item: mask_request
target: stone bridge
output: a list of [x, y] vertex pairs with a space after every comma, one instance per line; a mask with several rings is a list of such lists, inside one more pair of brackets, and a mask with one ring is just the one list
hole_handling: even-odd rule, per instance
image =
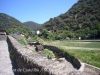
[[18, 42], [18, 41], [11, 36], [4, 35], [0, 35], [0, 75], [100, 75], [100, 69], [96, 67], [83, 63], [82, 63], [77, 60], [75, 60], [75, 57], [73, 60], [75, 64], [80, 65], [80, 68], [78, 69], [73, 66], [69, 61], [65, 60], [65, 58], [61, 58], [57, 60], [50, 60], [46, 58], [40, 56], [39, 54], [35, 53], [23, 46], [19, 43]]

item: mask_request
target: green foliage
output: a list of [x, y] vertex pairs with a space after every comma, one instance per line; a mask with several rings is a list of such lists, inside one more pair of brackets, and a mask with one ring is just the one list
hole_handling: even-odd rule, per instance
[[67, 52], [79, 59], [84, 62], [95, 66], [100, 68], [100, 62], [99, 64], [100, 60], [100, 55], [99, 57], [100, 51], [98, 50], [93, 50], [89, 51], [85, 50], [66, 50], [66, 52]]
[[27, 42], [37, 42], [41, 44], [44, 44], [44, 40], [39, 37], [36, 35], [37, 36], [32, 36], [27, 39]]
[[40, 37], [42, 37], [49, 40], [54, 40], [55, 38], [55, 34], [53, 32], [46, 30], [48, 29], [43, 29], [41, 32]]
[[51, 59], [55, 57], [54, 56], [53, 52], [48, 49], [44, 49], [44, 55], [42, 56], [49, 58], [47, 59]]
[[37, 36], [29, 36], [27, 40], [27, 42], [38, 42], [35, 40], [39, 37]]
[[27, 37], [29, 33], [31, 30], [24, 26], [21, 22], [14, 18], [6, 14], [2, 13], [0, 13], [0, 30], [5, 30], [10, 34], [16, 32], [23, 32], [26, 37]]
[[27, 45], [27, 40], [26, 42], [25, 38], [19, 40], [17, 41], [23, 45]]
[[48, 34], [47, 39], [52, 40], [56, 39], [55, 38], [55, 35], [51, 32], [49, 33]]
[[38, 26], [39, 28], [40, 24], [30, 21], [22, 23], [27, 27], [33, 30], [35, 30]]
[[64, 46], [67, 47], [65, 46], [70, 47], [76, 47], [89, 48], [100, 48], [100, 42], [81, 42], [69, 41], [48, 41], [47, 44], [54, 45]]
[[44, 44], [44, 40], [39, 37], [37, 37], [36, 39], [36, 43], [37, 42], [43, 45]]
[[100, 48], [99, 44], [100, 46], [100, 42], [96, 42], [86, 43], [78, 43], [68, 42], [64, 44], [63, 45], [71, 47], [78, 47], [91, 48]]
[[48, 34], [49, 33], [47, 29], [43, 29], [41, 32], [40, 36], [44, 36], [42, 37], [47, 38]]
[[[50, 41], [46, 43], [46, 45], [53, 46], [57, 47], [65, 56], [66, 52], [72, 57], [73, 56], [79, 60], [86, 63], [93, 65], [100, 68], [100, 50], [96, 50], [96, 48], [100, 48], [99, 44], [100, 46], [100, 42], [93, 42], [89, 43], [79, 42], [74, 42], [60, 41], [51, 41], [53, 42]], [[90, 50], [87, 49], [87, 50], [83, 48], [91, 48], [92, 49], [93, 47], [93, 50], [88, 49]], [[78, 49], [74, 49], [74, 47], [81, 47]], [[73, 47], [70, 49], [68, 49], [68, 47]], [[67, 45], [67, 49], [66, 47]]]
[[[94, 39], [94, 37], [96, 38], [100, 38], [100, 11], [99, 13], [100, 9], [99, 7], [100, 1], [98, 0], [80, 0], [75, 4], [73, 5], [71, 9], [69, 9], [69, 11], [65, 13], [58, 16], [59, 17], [52, 18], [41, 26], [43, 27], [42, 29], [44, 28], [55, 33], [52, 34], [55, 34], [53, 38], [55, 37], [55, 39], [60, 40], [66, 37], [72, 38], [74, 37], [78, 38], [79, 36], [83, 38], [81, 39], [87, 39], [89, 38]], [[47, 34], [43, 37], [46, 38], [47, 38]], [[48, 39], [53, 39], [49, 37], [48, 37]]]

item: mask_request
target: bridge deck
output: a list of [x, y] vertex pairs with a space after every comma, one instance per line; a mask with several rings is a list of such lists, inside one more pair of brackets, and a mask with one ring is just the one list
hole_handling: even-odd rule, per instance
[[14, 75], [14, 74], [12, 70], [12, 63], [10, 59], [9, 51], [8, 50], [8, 46], [6, 40], [0, 40], [0, 75]]

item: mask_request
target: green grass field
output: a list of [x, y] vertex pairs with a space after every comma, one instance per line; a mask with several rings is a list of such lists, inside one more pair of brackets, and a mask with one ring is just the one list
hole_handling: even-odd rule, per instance
[[74, 43], [72, 42], [67, 42], [69, 43], [65, 43], [65, 46], [75, 47], [79, 47], [92, 48], [100, 48], [100, 42], [95, 42], [83, 43], [85, 42], [81, 43], [77, 43], [79, 42]]
[[[47, 45], [55, 46], [59, 48], [64, 52], [66, 52], [73, 56], [74, 56], [81, 61], [95, 66], [100, 68], [100, 42], [74, 42], [60, 41], [48, 41], [44, 43]], [[81, 47], [78, 49], [74, 49], [76, 47]], [[67, 49], [69, 47], [73, 49]], [[87, 48], [87, 51], [86, 49], [85, 49], [83, 48]], [[88, 51], [88, 49], [89, 47], [90, 49]], [[91, 48], [93, 50], [90, 50]], [[67, 48], [65, 48], [66, 46]], [[96, 50], [97, 49], [99, 50]]]
[[71, 55], [76, 57], [77, 58], [81, 61], [95, 66], [100, 68], [100, 50], [89, 50], [91, 51], [87, 50], [65, 50], [65, 52], [67, 52]]
[[100, 48], [100, 42], [74, 42], [62, 41], [52, 41], [54, 42], [49, 41], [49, 43], [52, 43], [58, 45], [62, 45], [60, 46], [64, 45], [63, 46], [75, 47], [79, 47], [92, 48]]

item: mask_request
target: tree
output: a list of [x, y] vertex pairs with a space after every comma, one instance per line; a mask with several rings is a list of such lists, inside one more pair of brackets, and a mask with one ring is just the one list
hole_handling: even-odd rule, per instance
[[54, 36], [53, 32], [49, 32], [47, 38], [47, 39], [51, 40], [55, 40], [55, 34]]
[[43, 29], [42, 33], [41, 31], [41, 36], [44, 36], [44, 38], [47, 38], [48, 34], [49, 33], [47, 29]]
[[92, 33], [94, 37], [94, 41], [95, 39], [96, 34], [97, 36], [97, 30], [95, 29], [91, 31], [93, 32]]

